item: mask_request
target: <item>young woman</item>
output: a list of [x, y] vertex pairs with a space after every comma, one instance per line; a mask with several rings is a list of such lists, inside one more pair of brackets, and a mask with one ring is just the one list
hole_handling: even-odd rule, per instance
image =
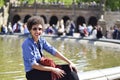
[[[60, 59], [64, 61], [69, 64], [69, 66], [72, 73], [73, 69], [76, 73], [77, 71], [75, 65], [68, 59], [52, 46], [43, 38], [39, 35], [41, 35], [43, 31], [44, 23], [42, 18], [38, 16], [34, 16], [30, 18], [29, 19], [27, 23], [27, 26], [29, 31], [31, 35], [32, 36], [30, 36], [26, 39], [25, 40], [22, 45], [22, 49], [23, 57], [24, 65], [26, 73], [26, 76], [27, 80], [54, 80], [51, 77], [51, 73], [54, 73], [57, 77], [57, 79], [55, 80], [63, 80], [63, 77], [65, 80], [65, 77], [68, 73], [62, 69], [56, 67], [46, 66], [41, 64], [40, 61], [43, 56], [43, 51], [41, 50], [44, 50], [48, 52], [52, 55], [59, 58]], [[78, 80], [78, 77], [76, 76], [77, 78], [74, 80]], [[68, 79], [66, 78], [66, 80], [70, 80]]]

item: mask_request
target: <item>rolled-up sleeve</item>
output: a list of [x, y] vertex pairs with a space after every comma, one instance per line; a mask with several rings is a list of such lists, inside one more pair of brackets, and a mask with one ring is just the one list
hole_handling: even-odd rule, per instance
[[50, 54], [55, 55], [57, 51], [57, 49], [52, 46], [44, 39], [43, 40], [43, 49], [50, 53]]

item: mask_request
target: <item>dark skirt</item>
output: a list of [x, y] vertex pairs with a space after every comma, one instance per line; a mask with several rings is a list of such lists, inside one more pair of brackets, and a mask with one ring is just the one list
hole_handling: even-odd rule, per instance
[[[32, 70], [26, 73], [26, 76], [27, 80], [52, 80], [51, 73], [51, 72], [46, 71], [34, 70], [36, 69]], [[69, 67], [69, 65], [58, 65], [61, 69], [65, 71], [66, 74], [64, 75], [65, 76], [59, 79], [56, 80], [79, 80], [77, 73], [75, 71], [71, 71]]]

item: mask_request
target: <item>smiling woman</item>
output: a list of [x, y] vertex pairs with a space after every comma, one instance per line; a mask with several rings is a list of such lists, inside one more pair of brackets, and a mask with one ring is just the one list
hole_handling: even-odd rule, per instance
[[[56, 80], [56, 79], [61, 80], [79, 80], [77, 74], [77, 70], [74, 64], [61, 53], [51, 45], [42, 37], [41, 36], [43, 31], [42, 30], [43, 26], [44, 28], [44, 23], [42, 18], [39, 16], [32, 16], [32, 17], [28, 19], [27, 24], [28, 29], [30, 33], [30, 37], [29, 37], [26, 39], [24, 41], [22, 45], [22, 49], [24, 65], [25, 69], [26, 75], [27, 80], [49, 80], [47, 79], [52, 80]], [[67, 70], [63, 69], [65, 68], [61, 66], [60, 68], [55, 66], [56, 67], [48, 66], [47, 66], [41, 63], [41, 60], [43, 60], [44, 55], [43, 52], [43, 50], [47, 51], [49, 53], [55, 57], [56, 57], [61, 60], [67, 63], [67, 67], [65, 66]], [[53, 79], [52, 72], [55, 76], [54, 79]], [[51, 61], [52, 60], [48, 59], [47, 58], [47, 63], [48, 61], [49, 60], [51, 63]], [[44, 59], [46, 60], [45, 57]], [[42, 61], [42, 63], [43, 62], [45, 61]]]

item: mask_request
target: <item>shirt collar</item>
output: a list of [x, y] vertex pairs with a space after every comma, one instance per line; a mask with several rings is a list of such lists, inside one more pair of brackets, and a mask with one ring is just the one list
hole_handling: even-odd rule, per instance
[[[31, 34], [28, 36], [36, 45], [36, 43], [33, 38]], [[41, 35], [40, 37], [39, 35], [39, 39], [38, 42], [40, 42]]]

